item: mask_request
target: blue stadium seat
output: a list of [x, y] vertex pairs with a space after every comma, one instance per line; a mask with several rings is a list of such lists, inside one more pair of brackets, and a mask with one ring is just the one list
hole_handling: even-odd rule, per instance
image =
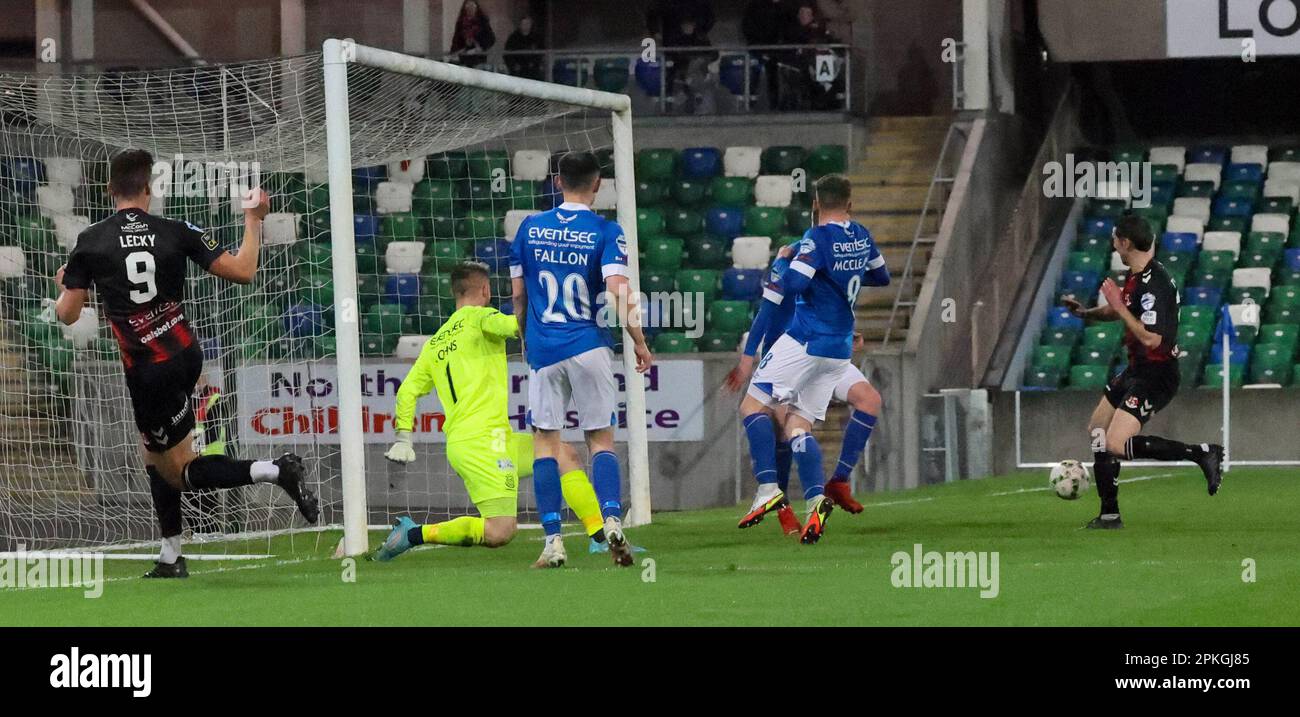
[[1086, 217], [1081, 224], [1080, 230], [1084, 233], [1110, 237], [1115, 223], [1114, 218], [1106, 217]]
[[656, 97], [660, 94], [662, 82], [661, 65], [657, 62], [648, 62], [643, 59], [638, 59], [634, 70], [634, 74], [637, 84], [646, 95]]
[[1193, 147], [1188, 154], [1188, 163], [1204, 163], [1223, 164], [1227, 161], [1228, 151], [1226, 147], [1215, 145], [1204, 145]]
[[1222, 181], [1247, 181], [1257, 183], [1261, 182], [1263, 178], [1263, 167], [1258, 164], [1248, 163], [1240, 163], [1238, 164], [1229, 164], [1222, 177]]
[[1090, 271], [1065, 271], [1062, 276], [1059, 288], [1061, 294], [1073, 294], [1086, 304], [1089, 298], [1090, 300], [1100, 284], [1100, 280], [1097, 273]]
[[1221, 304], [1221, 292], [1218, 288], [1212, 287], [1190, 287], [1185, 290], [1184, 304], [1195, 306], [1205, 306], [1216, 308]]
[[1253, 202], [1244, 199], [1224, 196], [1220, 196], [1213, 200], [1211, 211], [1214, 216], [1241, 217], [1250, 217], [1254, 212]]
[[563, 195], [556, 182], [556, 178], [552, 177], [542, 182], [540, 186], [536, 206], [540, 211], [547, 211], [554, 208], [563, 202]]
[[1289, 249], [1284, 252], [1284, 256], [1282, 266], [1287, 269], [1294, 270], [1300, 270], [1300, 248]]
[[312, 303], [300, 302], [290, 307], [284, 316], [286, 333], [295, 338], [302, 338], [315, 336], [321, 334], [325, 330], [324, 311], [320, 305]]
[[706, 213], [706, 225], [707, 233], [731, 239], [741, 234], [743, 230], [744, 210], [737, 207], [715, 206], [709, 208]]
[[717, 148], [709, 147], [691, 147], [683, 150], [681, 156], [681, 174], [685, 177], [700, 179], [707, 179], [721, 174], [721, 154]]
[[17, 192], [26, 196], [34, 195], [37, 185], [44, 179], [44, 168], [42, 163], [37, 159], [25, 157], [12, 157], [5, 160], [0, 165], [0, 178]]
[[[1230, 364], [1244, 366], [1249, 362], [1251, 350], [1250, 345], [1239, 343], [1230, 343]], [[1223, 348], [1221, 339], [1211, 340], [1210, 349], [1210, 356], [1209, 363], [1222, 365]]]
[[354, 232], [356, 241], [366, 241], [373, 242], [379, 233], [380, 223], [380, 217], [368, 214], [356, 214], [354, 217]]
[[498, 274], [506, 272], [509, 268], [510, 252], [511, 243], [503, 239], [488, 239], [475, 241], [474, 259], [487, 265], [491, 273]]
[[1083, 319], [1072, 314], [1069, 309], [1063, 306], [1054, 306], [1049, 311], [1047, 321], [1048, 326], [1053, 329], [1062, 329], [1071, 330], [1082, 333], [1084, 327], [1084, 323]]
[[762, 280], [765, 272], [761, 270], [753, 270], [732, 268], [725, 271], [722, 280], [722, 288], [723, 298], [730, 300], [741, 300], [752, 301], [762, 297]]
[[579, 86], [579, 78], [580, 60], [573, 58], [557, 59], [553, 64], [551, 81], [555, 83], [571, 86]]
[[1151, 186], [1151, 203], [1154, 205], [1171, 205], [1176, 195], [1176, 185], [1171, 182], [1153, 182]]
[[373, 195], [376, 186], [386, 178], [386, 166], [376, 166], [374, 167], [359, 167], [353, 169], [353, 194]]
[[402, 305], [405, 311], [410, 312], [414, 311], [418, 302], [420, 291], [420, 283], [419, 276], [415, 274], [392, 274], [385, 277], [383, 300], [386, 303]]
[[222, 349], [222, 344], [219, 338], [214, 337], [210, 337], [199, 340], [205, 362], [215, 362], [220, 360]]
[[[740, 96], [745, 95], [745, 55], [727, 55], [720, 58], [719, 69], [719, 83], [733, 95]], [[761, 63], [758, 57], [750, 56], [750, 67], [749, 91], [752, 96], [758, 93]]]
[[1161, 250], [1167, 252], [1196, 252], [1198, 249], [1198, 243], [1196, 235], [1189, 232], [1165, 232], [1162, 237], [1160, 244]]

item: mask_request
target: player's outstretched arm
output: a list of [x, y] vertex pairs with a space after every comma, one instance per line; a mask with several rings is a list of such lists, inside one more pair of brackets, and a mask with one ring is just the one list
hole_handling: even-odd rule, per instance
[[435, 356], [435, 352], [427, 341], [417, 360], [402, 382], [397, 393], [394, 423], [396, 439], [385, 455], [388, 460], [400, 463], [412, 463], [415, 459], [411, 436], [413, 428], [416, 405], [419, 399], [429, 393], [434, 385], [432, 372]]
[[245, 208], [245, 229], [241, 244], [236, 254], [225, 253], [216, 258], [207, 269], [210, 273], [228, 281], [239, 284], [251, 283], [257, 271], [261, 244], [262, 222], [269, 211], [269, 198], [266, 192], [260, 189], [255, 192], [255, 206]]
[[1071, 297], [1065, 297], [1062, 301], [1068, 310], [1074, 315], [1087, 321], [1112, 321], [1119, 318], [1113, 308], [1109, 305], [1086, 308], [1078, 301]]

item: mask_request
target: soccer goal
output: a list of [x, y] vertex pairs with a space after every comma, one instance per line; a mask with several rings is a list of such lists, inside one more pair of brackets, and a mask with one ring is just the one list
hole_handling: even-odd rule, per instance
[[[237, 245], [242, 229], [242, 203], [250, 186], [270, 192], [273, 211], [264, 222], [261, 270], [251, 286], [228, 285], [193, 269], [187, 282], [187, 314], [205, 352], [205, 372], [196, 401], [199, 449], [261, 459], [289, 450], [302, 455], [322, 500], [322, 524], [344, 528], [346, 554], [365, 552], [368, 530], [406, 513], [418, 520], [442, 519], [474, 510], [446, 460], [436, 396], [427, 397], [416, 409], [417, 462], [393, 467], [381, 457], [391, 438], [395, 390], [423, 342], [455, 308], [448, 275], [456, 263], [472, 258], [490, 266], [497, 304], [509, 304], [508, 247], [521, 218], [559, 202], [553, 179], [556, 160], [566, 150], [591, 150], [601, 159], [604, 181], [594, 209], [619, 221], [627, 236], [632, 290], [639, 290], [630, 100], [627, 96], [515, 78], [358, 45], [329, 39], [320, 54], [235, 64], [97, 74], [0, 74], [0, 550], [151, 545], [157, 533], [115, 342], [95, 302], [71, 328], [58, 325], [53, 318], [54, 276], [84, 227], [113, 213], [105, 187], [108, 156], [126, 146], [145, 148], [156, 158], [153, 212], [209, 228], [227, 249]], [[257, 486], [224, 493], [186, 495], [187, 552], [277, 554], [327, 549], [276, 490]], [[625, 363], [624, 427], [619, 432], [630, 526], [651, 519], [643, 384]], [[518, 430], [525, 430], [526, 372], [518, 344], [511, 345], [510, 415]], [[530, 481], [522, 481], [520, 506], [525, 522], [533, 508]]]

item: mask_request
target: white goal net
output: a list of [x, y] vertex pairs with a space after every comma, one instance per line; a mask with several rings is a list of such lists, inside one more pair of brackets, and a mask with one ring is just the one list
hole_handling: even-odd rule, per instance
[[[489, 265], [496, 302], [509, 304], [508, 246], [520, 218], [559, 202], [552, 180], [557, 156], [571, 150], [595, 151], [610, 178], [622, 144], [627, 176], [608, 181], [595, 209], [622, 219], [634, 248], [630, 134], [617, 142], [617, 96], [498, 77], [333, 41], [347, 79], [334, 84], [346, 100], [327, 108], [326, 64], [320, 55], [207, 67], [84, 75], [0, 74], [0, 550], [151, 543], [158, 535], [115, 340], [93, 301], [79, 322], [64, 328], [53, 319], [54, 277], [83, 228], [113, 212], [106, 188], [108, 156], [125, 146], [149, 150], [156, 160], [153, 212], [212, 229], [227, 250], [237, 247], [244, 226], [239, 201], [249, 185], [271, 193], [272, 211], [264, 223], [261, 268], [251, 286], [229, 285], [192, 267], [187, 283], [186, 312], [205, 351], [204, 377], [195, 397], [198, 448], [246, 458], [271, 458], [289, 450], [302, 456], [322, 503], [322, 524], [338, 528], [350, 512], [349, 552], [359, 552], [365, 529], [406, 513], [420, 522], [473, 512], [460, 480], [446, 464], [435, 395], [419, 403], [416, 422], [417, 462], [391, 468], [381, 456], [391, 439], [395, 389], [424, 341], [455, 308], [448, 277], [456, 263], [470, 259]], [[332, 549], [337, 533], [306, 531], [293, 506], [274, 488], [261, 486], [185, 496], [186, 551], [297, 553]], [[510, 414], [523, 431], [526, 372], [514, 343]], [[633, 452], [620, 443], [626, 474], [644, 482], [644, 433], [632, 426]], [[648, 509], [648, 487], [630, 491], [632, 510]], [[532, 508], [530, 481], [523, 481], [520, 504], [526, 521]], [[330, 161], [343, 179], [331, 188]]]

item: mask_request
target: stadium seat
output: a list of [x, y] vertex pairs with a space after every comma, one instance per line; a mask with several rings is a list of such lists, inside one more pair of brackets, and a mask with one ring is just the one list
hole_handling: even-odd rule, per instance
[[1083, 333], [1082, 346], [1091, 349], [1096, 349], [1105, 353], [1109, 352], [1113, 354], [1120, 344], [1123, 330], [1122, 325], [1118, 322], [1108, 322], [1100, 324], [1096, 324], [1086, 327]]
[[847, 169], [847, 148], [840, 144], [824, 144], [813, 147], [808, 153], [805, 159], [804, 166], [808, 173], [809, 179], [814, 180], [831, 173], [844, 173]]
[[[1249, 344], [1229, 342], [1229, 361], [1233, 366], [1244, 367], [1249, 364], [1251, 353], [1251, 348]], [[1224, 355], [1222, 341], [1212, 340], [1209, 344], [1209, 363], [1214, 364], [1222, 364]]]
[[728, 146], [724, 152], [723, 162], [725, 176], [729, 177], [750, 178], [757, 178], [761, 169], [762, 153], [761, 147], [747, 146]]
[[1110, 241], [1115, 222], [1114, 218], [1108, 217], [1086, 217], [1081, 221], [1080, 228], [1080, 233], [1086, 235], [1097, 236], [1103, 238], [1106, 242]]
[[1201, 241], [1205, 230], [1205, 222], [1197, 218], [1182, 216], [1170, 216], [1165, 225], [1165, 231], [1172, 233], [1189, 233], [1194, 235], [1198, 243]]
[[1253, 145], [1236, 145], [1231, 148], [1230, 161], [1234, 164], [1255, 164], [1263, 167], [1267, 167], [1269, 163], [1269, 148], [1264, 145], [1251, 144]]
[[37, 204], [41, 213], [47, 217], [62, 214], [74, 214], [75, 198], [71, 187], [67, 185], [41, 185], [36, 188]]
[[1220, 165], [1224, 165], [1228, 160], [1228, 148], [1217, 145], [1208, 144], [1194, 146], [1189, 149], [1188, 156], [1190, 163], [1202, 163]]
[[1263, 186], [1263, 196], [1266, 198], [1285, 198], [1290, 200], [1293, 206], [1300, 205], [1300, 180], [1291, 180], [1270, 178], [1266, 180]]
[[662, 88], [662, 71], [661, 66], [658, 62], [648, 61], [643, 58], [638, 58], [633, 71], [637, 85], [646, 96], [656, 98], [660, 95]]
[[297, 303], [308, 303], [331, 307], [334, 303], [334, 284], [332, 274], [317, 272], [304, 275], [295, 282], [294, 287], [290, 301]]
[[789, 175], [762, 175], [757, 178], [754, 187], [754, 194], [755, 202], [758, 206], [765, 207], [782, 208], [790, 206], [793, 199], [793, 181]]
[[1250, 163], [1233, 163], [1228, 165], [1223, 175], [1225, 181], [1258, 183], [1262, 181], [1264, 174], [1262, 165]]
[[744, 210], [738, 207], [714, 206], [706, 210], [706, 229], [709, 234], [729, 239], [734, 238], [742, 233], [744, 225]]
[[1087, 271], [1067, 271], [1062, 274], [1058, 294], [1074, 296], [1082, 301], [1093, 296], [1101, 282], [1098, 273]]
[[1268, 232], [1279, 233], [1286, 237], [1290, 231], [1289, 215], [1280, 214], [1259, 213], [1252, 216], [1250, 227], [1250, 232]]
[[1074, 251], [1069, 254], [1067, 265], [1068, 271], [1091, 271], [1099, 275], [1105, 273], [1108, 262], [1108, 257], [1100, 253], [1078, 251]]
[[652, 346], [653, 352], [661, 354], [675, 354], [695, 352], [697, 348], [694, 341], [684, 333], [676, 332], [664, 332], [655, 336]]
[[1228, 216], [1212, 216], [1210, 221], [1206, 226], [1206, 231], [1219, 231], [1236, 232], [1243, 235], [1248, 230], [1248, 220], [1246, 217]]
[[597, 212], [604, 210], [615, 210], [617, 207], [617, 187], [615, 181], [602, 181], [594, 197], [592, 205], [592, 209]]
[[1087, 365], [1069, 367], [1069, 388], [1076, 390], [1102, 391], [1106, 386], [1109, 378], [1108, 366], [1104, 365], [1091, 366]]
[[[400, 304], [408, 310], [413, 309], [420, 294], [420, 280], [417, 274], [390, 274], [385, 279], [383, 285], [383, 302], [391, 304]], [[321, 303], [331, 303], [329, 302], [317, 302]]]
[[1062, 374], [1068, 371], [1071, 361], [1071, 352], [1068, 347], [1044, 345], [1034, 347], [1031, 365], [1035, 368], [1049, 369]]
[[361, 355], [365, 357], [386, 357], [392, 355], [395, 351], [401, 334], [386, 335], [362, 333], [361, 338]]
[[686, 251], [689, 265], [697, 268], [720, 269], [730, 266], [730, 254], [729, 243], [706, 234], [700, 234], [686, 239]]
[[415, 185], [425, 178], [426, 158], [422, 157], [408, 159], [391, 162], [386, 165], [385, 175], [389, 181], [405, 183], [409, 185]]
[[1181, 180], [1182, 169], [1179, 166], [1168, 163], [1159, 163], [1151, 165], [1151, 179], [1153, 184], [1160, 183], [1175, 183]]
[[511, 177], [510, 160], [508, 153], [503, 150], [478, 149], [467, 152], [467, 163], [468, 175], [469, 179], [490, 180], [500, 177]]
[[1300, 180], [1300, 159], [1293, 158], [1286, 160], [1274, 161], [1268, 167], [1268, 178], [1294, 182]]
[[1220, 185], [1222, 172], [1223, 168], [1221, 164], [1213, 163], [1190, 163], [1185, 166], [1183, 173], [1184, 181], [1202, 181], [1211, 182], [1217, 190]]
[[1182, 232], [1166, 231], [1162, 236], [1160, 242], [1160, 249], [1164, 252], [1178, 252], [1193, 253], [1198, 251], [1200, 243], [1196, 234], [1189, 232]]
[[289, 307], [284, 316], [286, 333], [293, 338], [306, 338], [318, 335], [325, 332], [327, 327], [324, 317], [324, 307], [318, 304], [301, 302]]
[[683, 238], [700, 234], [704, 228], [704, 218], [699, 212], [689, 208], [680, 208], [668, 213], [665, 219], [665, 229], [669, 235]]
[[1149, 162], [1154, 165], [1175, 165], [1179, 174], [1183, 172], [1184, 167], [1186, 163], [1186, 148], [1181, 146], [1161, 146], [1150, 148], [1148, 155]]
[[678, 205], [685, 207], [696, 207], [703, 203], [708, 197], [708, 184], [705, 179], [681, 178], [670, 183], [671, 196]]
[[410, 274], [420, 272], [423, 260], [424, 244], [418, 241], [395, 241], [386, 246], [384, 258], [385, 272], [392, 274], [399, 273]]
[[638, 208], [646, 208], [661, 205], [670, 195], [670, 186], [667, 180], [658, 180], [638, 179], [635, 186], [635, 195]]
[[516, 210], [508, 210], [504, 216], [503, 225], [504, 238], [509, 241], [513, 241], [517, 234], [519, 228], [527, 217], [541, 212], [537, 210]]
[[724, 298], [732, 300], [741, 300], [754, 301], [762, 298], [762, 288], [765, 271], [761, 269], [738, 269], [734, 267], [724, 271], [722, 285]]
[[769, 147], [762, 152], [762, 173], [773, 175], [789, 175], [796, 169], [803, 167], [806, 153], [802, 147], [790, 145], [778, 145]]
[[380, 273], [382, 255], [376, 243], [372, 241], [357, 241], [355, 245], [356, 267], [359, 275], [372, 275]]
[[547, 179], [549, 171], [549, 154], [544, 150], [519, 150], [514, 153], [511, 165], [513, 178], [519, 180], [543, 181]]
[[1216, 192], [1216, 188], [1212, 182], [1182, 182], [1177, 188], [1176, 196], [1181, 197], [1194, 197], [1213, 198]]
[[650, 239], [663, 236], [665, 232], [665, 224], [664, 215], [661, 210], [652, 207], [638, 208], [636, 223], [638, 235], [643, 242]]
[[766, 270], [770, 263], [771, 255], [771, 236], [744, 236], [736, 238], [732, 245], [732, 253], [733, 267], [741, 269]]
[[404, 334], [399, 337], [394, 353], [395, 358], [406, 360], [414, 360], [418, 358], [424, 345], [427, 341], [429, 337], [425, 335], [410, 335]]
[[739, 334], [748, 330], [751, 321], [750, 312], [750, 303], [746, 301], [739, 301], [717, 300], [709, 304], [708, 323], [709, 330], [713, 331], [735, 333]]
[[1191, 217], [1199, 219], [1202, 225], [1208, 222], [1211, 212], [1211, 200], [1207, 198], [1181, 197], [1173, 200], [1173, 215]]
[[493, 195], [492, 190], [493, 180], [478, 178], [474, 178], [460, 182], [455, 185], [456, 199], [458, 204], [471, 210], [491, 210], [493, 205]]
[[1290, 216], [1294, 214], [1297, 202], [1289, 196], [1266, 196], [1259, 203], [1258, 209], [1261, 213], [1272, 214], [1278, 214]]
[[510, 242], [502, 239], [483, 239], [475, 242], [474, 255], [475, 260], [487, 265], [492, 274], [503, 274], [508, 271], [510, 259]]
[[629, 81], [629, 73], [630, 63], [627, 57], [607, 57], [605, 58], [598, 58], [594, 61], [593, 74], [596, 88], [601, 91], [620, 94], [624, 92]]
[[[1202, 377], [1201, 386], [1207, 388], [1221, 388], [1223, 379], [1223, 364], [1211, 362], [1205, 365]], [[1232, 388], [1240, 388], [1244, 383], [1244, 364], [1230, 364], [1228, 373], [1229, 377], [1229, 383]]]
[[731, 353], [737, 351], [739, 347], [741, 336], [735, 333], [723, 332], [706, 332], [696, 343], [701, 352]]
[[1061, 373], [1045, 369], [1037, 369], [1032, 367], [1026, 371], [1023, 387], [1027, 389], [1046, 390], [1054, 390], [1060, 387], [1061, 380]]
[[1072, 347], [1077, 343], [1082, 332], [1064, 328], [1056, 328], [1048, 327], [1039, 335], [1039, 343], [1043, 345], [1052, 345]]
[[641, 245], [644, 250], [642, 268], [657, 271], [674, 271], [680, 268], [684, 251], [684, 242], [680, 238], [662, 237], [649, 237], [642, 240]]
[[1221, 292], [1220, 288], [1212, 286], [1189, 286], [1184, 293], [1184, 303], [1191, 305], [1195, 305], [1213, 307], [1218, 307], [1221, 302]]
[[658, 292], [662, 292], [673, 291], [675, 287], [673, 274], [666, 272], [657, 272], [643, 271], [640, 275], [640, 290], [647, 294]]
[[744, 230], [748, 235], [755, 236], [773, 237], [780, 236], [784, 233], [785, 218], [783, 212], [774, 207], [754, 206], [744, 210]]
[[[26, 270], [26, 260], [22, 247], [12, 246], [0, 246], [0, 280], [9, 279], [22, 279]], [[3, 291], [7, 294], [11, 292]]]
[[1241, 250], [1241, 236], [1240, 232], [1210, 231], [1204, 234], [1201, 245], [1202, 251], [1228, 251], [1232, 253], [1234, 263]]
[[374, 196], [376, 211], [382, 215], [411, 212], [413, 207], [413, 193], [414, 185], [405, 182], [383, 181], [377, 185]]
[[713, 178], [710, 184], [710, 194], [713, 202], [723, 205], [734, 206], [746, 206], [751, 203], [754, 190], [754, 182], [746, 178], [726, 176]]
[[1054, 306], [1048, 311], [1047, 327], [1059, 329], [1067, 329], [1072, 331], [1081, 332], [1084, 327], [1084, 320], [1076, 316], [1067, 308], [1063, 306]]
[[635, 159], [635, 171], [638, 178], [650, 180], [667, 180], [672, 178], [676, 169], [677, 154], [674, 150], [665, 148], [647, 148], [639, 151]]
[[449, 180], [427, 180], [414, 185], [412, 192], [411, 211], [418, 216], [425, 217], [439, 215], [452, 215], [458, 203], [455, 183]]
[[379, 232], [379, 217], [373, 215], [363, 214], [356, 214], [354, 217], [354, 236], [357, 241], [374, 241]]
[[1198, 256], [1198, 260], [1196, 268], [1197, 272], [1222, 272], [1229, 271], [1235, 266], [1236, 258], [1230, 251], [1202, 251]]
[[722, 161], [721, 154], [718, 149], [711, 147], [691, 147], [683, 150], [680, 157], [681, 167], [681, 173], [683, 177], [701, 180], [710, 179], [721, 174], [722, 170]]

